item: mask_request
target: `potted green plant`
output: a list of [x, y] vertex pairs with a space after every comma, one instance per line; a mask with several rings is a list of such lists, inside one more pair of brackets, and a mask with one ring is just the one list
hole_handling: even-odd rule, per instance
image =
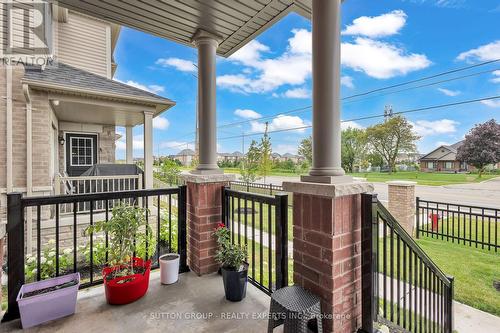
[[230, 239], [230, 232], [224, 224], [220, 223], [214, 233], [215, 237], [216, 235], [218, 247], [215, 258], [217, 262], [221, 265], [221, 269], [223, 280], [226, 299], [230, 301], [237, 302], [245, 298], [246, 294], [248, 276], [247, 249], [245, 247], [232, 243]]
[[[147, 222], [146, 215], [147, 210], [139, 207], [124, 205], [119, 204], [112, 209], [112, 217], [107, 221], [100, 221], [89, 227], [84, 231], [88, 235], [104, 232], [108, 234], [109, 240], [106, 250], [108, 251], [108, 261], [103, 270], [103, 278], [106, 297], [109, 304], [128, 304], [142, 297], [147, 291], [149, 284], [149, 277], [151, 266], [151, 260], [148, 258], [153, 254], [151, 250], [146, 251], [146, 248], [150, 249], [153, 241], [153, 233], [152, 229]], [[135, 253], [142, 257], [134, 257]]]

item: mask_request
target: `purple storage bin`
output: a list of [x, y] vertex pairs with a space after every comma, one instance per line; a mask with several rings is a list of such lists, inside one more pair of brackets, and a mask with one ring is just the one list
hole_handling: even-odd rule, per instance
[[[17, 299], [23, 328], [29, 328], [48, 321], [71, 315], [75, 313], [77, 296], [80, 282], [80, 273], [76, 273], [23, 285], [20, 290]], [[25, 298], [22, 298], [22, 295], [28, 292], [52, 287], [73, 281], [74, 280], [78, 281], [75, 286], [68, 287], [42, 294]]]

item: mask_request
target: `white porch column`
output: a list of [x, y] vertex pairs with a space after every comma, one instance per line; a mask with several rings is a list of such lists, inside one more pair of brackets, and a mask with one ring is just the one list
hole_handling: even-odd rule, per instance
[[309, 176], [302, 177], [302, 181], [310, 182], [331, 183], [352, 181], [352, 177], [344, 177], [345, 173], [341, 166], [341, 113], [340, 98], [341, 66], [341, 0], [326, 1], [322, 0], [313, 0], [312, 21], [313, 85], [313, 161]]
[[131, 126], [126, 126], [126, 163], [129, 164], [133, 164], [133, 127]]
[[144, 189], [153, 189], [153, 112], [148, 111], [144, 111], [144, 172], [145, 177]]
[[219, 44], [218, 37], [208, 32], [202, 30], [198, 30], [193, 37], [193, 41], [198, 50], [198, 123], [199, 139], [199, 163], [197, 169], [191, 172], [198, 174], [217, 174], [224, 173], [218, 168], [217, 161], [216, 112], [216, 51]]

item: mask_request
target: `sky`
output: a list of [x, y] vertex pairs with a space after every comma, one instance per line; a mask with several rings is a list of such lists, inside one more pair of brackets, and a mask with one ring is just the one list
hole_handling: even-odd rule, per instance
[[[406, 111], [420, 108], [500, 95], [500, 61], [444, 76], [355, 98], [351, 96], [500, 58], [500, 0], [346, 0], [342, 6], [342, 97], [347, 99], [342, 102], [342, 127], [365, 128], [380, 122], [382, 118], [357, 120], [364, 117], [383, 114], [385, 106], [391, 106], [394, 112]], [[232, 152], [247, 149], [251, 140], [260, 138], [268, 120], [270, 132], [311, 125], [311, 40], [311, 22], [299, 15], [292, 12], [230, 57], [217, 59], [217, 115], [219, 152]], [[169, 155], [194, 146], [197, 80], [196, 71], [197, 53], [196, 49], [123, 27], [115, 52], [115, 60], [118, 65], [115, 79], [174, 100], [178, 104], [154, 120], [154, 155]], [[421, 138], [417, 145], [419, 153], [426, 153], [438, 146], [459, 142], [474, 125], [492, 119], [500, 119], [500, 99], [405, 114]], [[296, 153], [300, 141], [312, 133], [309, 128], [271, 134], [274, 153]], [[139, 125], [134, 130], [134, 157], [142, 157], [143, 128]], [[117, 141], [117, 159], [125, 158], [125, 137]], [[467, 75], [467, 77], [424, 87], [415, 86]], [[124, 134], [124, 128], [117, 128], [117, 132]]]

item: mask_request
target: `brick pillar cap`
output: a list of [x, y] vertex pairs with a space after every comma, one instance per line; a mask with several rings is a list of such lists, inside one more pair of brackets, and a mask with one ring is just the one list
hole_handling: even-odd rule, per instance
[[373, 184], [365, 182], [357, 182], [334, 184], [311, 183], [303, 182], [283, 182], [283, 187], [285, 191], [289, 192], [312, 195], [332, 198], [365, 193], [372, 193], [374, 190]]
[[398, 186], [402, 186], [409, 187], [414, 186], [418, 183], [417, 182], [409, 181], [404, 181], [394, 180], [396, 181], [391, 181], [385, 182], [389, 185]]
[[236, 180], [236, 175], [232, 174], [204, 174], [206, 175], [200, 174], [189, 174], [185, 173], [187, 174], [181, 174], [181, 178], [187, 182], [194, 183], [209, 183], [230, 182]]

